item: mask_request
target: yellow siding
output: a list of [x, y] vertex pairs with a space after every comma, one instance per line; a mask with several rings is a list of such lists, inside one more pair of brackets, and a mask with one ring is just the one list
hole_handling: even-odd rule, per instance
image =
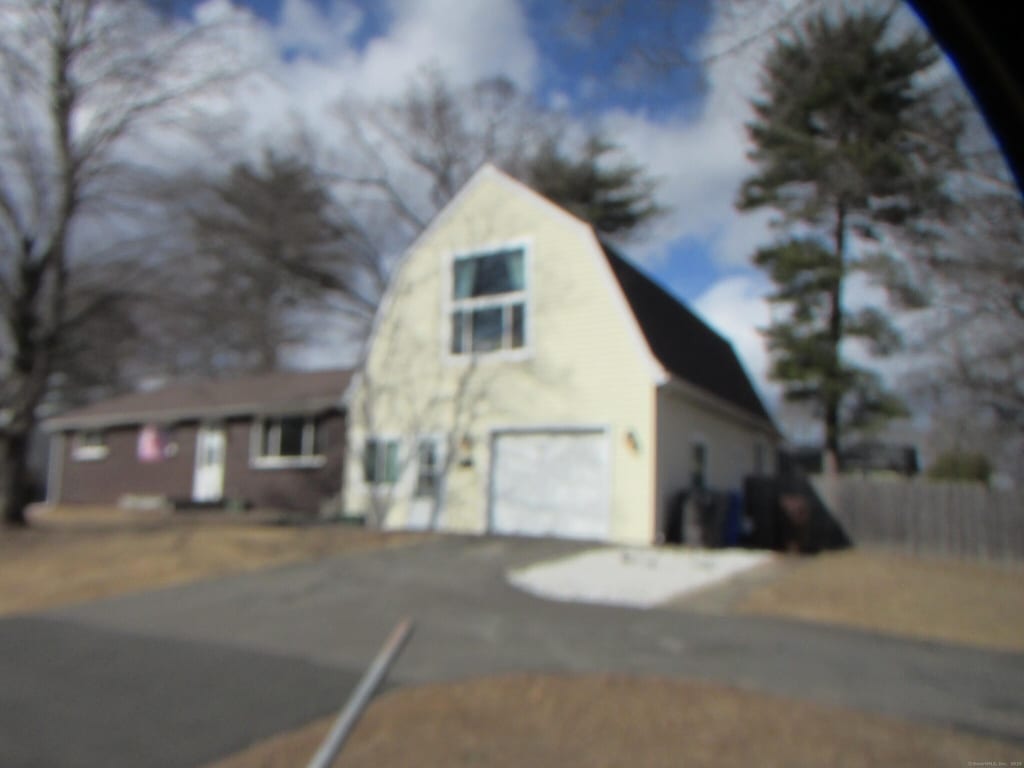
[[755, 424], [748, 418], [731, 412], [730, 406], [711, 405], [706, 396], [692, 394], [676, 384], [659, 388], [657, 395], [657, 508], [660, 519], [679, 492], [689, 486], [694, 469], [692, 447], [695, 440], [703, 440], [708, 447], [707, 488], [718, 491], [742, 490], [744, 478], [755, 471], [755, 446], [758, 442], [765, 447], [765, 472], [773, 472], [777, 439], [764, 425]]
[[[557, 426], [599, 426], [607, 429], [612, 449], [612, 539], [627, 542], [649, 542], [653, 537], [655, 405], [654, 368], [589, 229], [496, 172], [484, 173], [463, 193], [411, 250], [395, 279], [388, 304], [381, 311], [363, 385], [356, 390], [350, 407], [351, 445], [346, 482], [346, 508], [351, 514], [370, 510], [370, 490], [363, 481], [362, 450], [367, 433], [403, 438], [403, 456], [409, 460], [415, 434], [441, 434], [455, 449], [464, 434], [471, 436], [471, 467], [455, 461], [447, 473], [445, 505], [441, 528], [475, 532], [486, 531], [491, 431], [504, 427]], [[446, 357], [451, 256], [514, 242], [526, 243], [529, 303], [527, 319], [528, 357], [517, 361], [482, 356], [472, 363]], [[393, 490], [386, 525], [405, 526], [414, 479], [413, 461], [408, 461], [400, 483]]]

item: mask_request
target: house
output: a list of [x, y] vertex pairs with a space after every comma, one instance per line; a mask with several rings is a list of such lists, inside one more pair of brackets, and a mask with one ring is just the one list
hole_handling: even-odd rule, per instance
[[597, 238], [591, 227], [492, 166], [483, 167], [410, 247], [397, 269], [374, 323], [366, 364], [349, 393], [350, 437], [344, 493], [346, 514], [363, 514], [387, 527], [552, 536], [634, 543], [659, 542], [680, 491], [695, 485], [717, 490], [740, 490], [746, 475], [773, 472], [779, 434], [729, 343], [628, 260]]
[[177, 382], [154, 390], [128, 394], [67, 412], [46, 422], [45, 429], [52, 434], [47, 502], [57, 504], [111, 504], [132, 501], [139, 503], [169, 501], [178, 504], [232, 504], [318, 513], [323, 505], [339, 498], [345, 449], [345, 421], [342, 400], [352, 374], [347, 370], [284, 372], [224, 379]]

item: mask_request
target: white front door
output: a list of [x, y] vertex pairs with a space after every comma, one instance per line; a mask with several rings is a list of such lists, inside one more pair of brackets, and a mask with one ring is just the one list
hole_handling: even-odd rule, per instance
[[407, 527], [411, 529], [425, 530], [437, 527], [440, 510], [443, 476], [443, 463], [444, 453], [442, 440], [437, 437], [425, 436], [418, 439], [416, 445], [416, 455], [414, 464], [416, 475], [414, 480], [413, 495], [410, 503]]
[[199, 502], [217, 501], [222, 498], [223, 490], [226, 439], [223, 428], [211, 426], [200, 426], [197, 436], [193, 491], [193, 500]]
[[495, 533], [532, 536], [547, 536], [591, 540], [606, 540], [610, 534], [610, 449], [607, 433], [597, 430], [502, 433], [495, 436], [492, 455], [491, 528]]

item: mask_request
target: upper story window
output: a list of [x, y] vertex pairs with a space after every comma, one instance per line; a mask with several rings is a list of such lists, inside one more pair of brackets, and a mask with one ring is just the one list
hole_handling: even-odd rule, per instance
[[267, 418], [254, 425], [253, 465], [257, 467], [268, 468], [291, 466], [318, 466], [324, 463], [323, 431], [313, 417], [301, 416], [287, 416], [275, 418]]
[[458, 257], [453, 261], [452, 276], [451, 328], [450, 354], [455, 355], [466, 355], [524, 348], [527, 298], [525, 275], [525, 250], [519, 247]]
[[101, 431], [90, 430], [77, 433], [73, 439], [72, 448], [72, 458], [77, 461], [92, 461], [104, 459], [108, 454], [108, 449]]

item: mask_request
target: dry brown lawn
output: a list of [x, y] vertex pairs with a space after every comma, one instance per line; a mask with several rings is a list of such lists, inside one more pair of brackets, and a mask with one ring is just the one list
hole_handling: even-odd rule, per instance
[[791, 561], [778, 571], [777, 576], [747, 591], [733, 606], [740, 612], [839, 624], [903, 636], [1002, 650], [1024, 651], [1024, 567], [935, 558], [912, 557], [893, 553], [857, 549]]
[[[386, 693], [372, 704], [337, 761], [338, 768], [425, 766], [508, 768], [516, 767], [685, 766], [689, 768], [756, 765], [760, 768], [803, 766], [966, 766], [969, 762], [1021, 760], [1023, 747], [944, 730], [704, 683], [608, 677], [567, 677], [523, 675], [401, 689]], [[305, 764], [316, 750], [332, 721], [328, 718], [255, 745], [208, 768], [287, 768]]]
[[306, 527], [271, 525], [267, 514], [226, 516], [222, 513], [192, 516], [114, 510], [107, 508], [66, 508], [34, 514], [28, 530], [0, 530], [0, 615], [43, 609], [80, 601], [211, 578], [242, 571], [314, 559], [339, 553], [409, 545], [424, 538], [422, 534], [390, 533], [338, 525]]
[[[965, 765], [971, 762], [1021, 760], [1023, 748], [959, 733], [704, 683], [629, 678], [520, 675], [394, 690], [375, 701], [346, 747], [338, 766], [605, 766], [639, 764], [647, 766], [784, 766]], [[423, 539], [423, 534], [392, 534], [344, 526], [290, 527], [267, 525], [259, 515], [186, 517], [105, 509], [61, 509], [39, 517], [28, 531], [0, 531], [0, 615], [191, 581], [346, 552], [410, 545]], [[853, 551], [790, 562], [773, 578], [746, 591], [734, 605], [735, 610], [856, 626], [885, 632], [997, 648], [1024, 650], [1024, 612], [1020, 611], [1024, 570], [952, 561], [917, 559], [877, 552]], [[329, 726], [329, 718], [254, 746], [217, 764], [217, 768], [300, 766], [312, 755]]]

